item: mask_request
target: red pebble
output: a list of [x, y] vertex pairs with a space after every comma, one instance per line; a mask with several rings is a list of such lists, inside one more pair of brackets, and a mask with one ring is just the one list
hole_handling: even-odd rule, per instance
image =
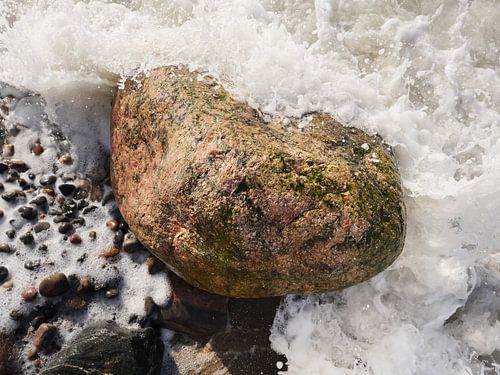
[[37, 297], [38, 293], [37, 289], [34, 287], [28, 287], [22, 291], [21, 296], [24, 300], [28, 302], [33, 300]]
[[119, 227], [119, 222], [115, 219], [111, 219], [106, 222], [106, 224], [107, 228], [113, 231], [117, 231]]
[[82, 241], [81, 236], [76, 233], [75, 233], [70, 236], [69, 237], [69, 241], [73, 244], [80, 244]]
[[32, 152], [37, 156], [43, 153], [44, 151], [44, 150], [43, 146], [39, 143], [35, 143], [32, 147]]

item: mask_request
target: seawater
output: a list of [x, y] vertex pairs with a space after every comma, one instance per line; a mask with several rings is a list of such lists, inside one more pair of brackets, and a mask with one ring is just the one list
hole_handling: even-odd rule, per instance
[[207, 71], [222, 80], [233, 94], [267, 114], [299, 115], [316, 110], [331, 112], [347, 125], [378, 133], [393, 146], [400, 168], [408, 217], [408, 231], [403, 255], [387, 270], [369, 281], [340, 292], [321, 295], [288, 297], [278, 312], [270, 337], [274, 349], [287, 355], [290, 374], [468, 374], [499, 373], [500, 343], [500, 117], [500, 3], [496, 0], [301, 0], [211, 0], [141, 0], [117, 1], [33, 0], [0, 0], [0, 80], [42, 94], [50, 119], [62, 126], [70, 138], [82, 169], [92, 168], [109, 149], [109, 115], [113, 91], [124, 77], [162, 65], [179, 63]]

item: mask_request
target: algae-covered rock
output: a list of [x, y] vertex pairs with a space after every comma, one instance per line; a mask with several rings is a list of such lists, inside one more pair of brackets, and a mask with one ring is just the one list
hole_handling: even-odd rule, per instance
[[395, 161], [389, 147], [377, 136], [370, 136], [359, 129], [344, 127], [327, 113], [314, 113], [299, 119], [277, 117], [265, 120], [259, 112], [231, 96], [217, 81], [184, 68], [166, 67], [152, 71], [148, 76], [128, 80], [116, 94], [112, 117], [112, 176], [113, 188], [122, 214], [140, 241], [189, 283], [213, 293], [239, 297], [256, 297], [328, 291], [344, 288], [370, 278], [390, 265], [402, 250], [405, 230], [405, 219], [400, 181]]
[[161, 367], [164, 347], [161, 341], [152, 328], [140, 329], [128, 329], [119, 327], [115, 322], [101, 321], [85, 328], [80, 334], [58, 353], [54, 357], [42, 370], [41, 375], [82, 375], [86, 374], [97, 375], [111, 374], [116, 375], [159, 375]]

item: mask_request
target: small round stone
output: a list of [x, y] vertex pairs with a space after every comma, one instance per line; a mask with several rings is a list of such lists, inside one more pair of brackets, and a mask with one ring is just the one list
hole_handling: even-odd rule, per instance
[[25, 289], [24, 289], [21, 294], [22, 299], [28, 302], [33, 300], [37, 297], [38, 293], [37, 289], [34, 287], [29, 287]]
[[67, 183], [63, 184], [60, 184], [58, 188], [62, 195], [63, 194], [65, 196], [70, 196], [75, 190], [75, 186], [72, 184]]
[[40, 267], [40, 260], [36, 260], [34, 261], [26, 261], [24, 264], [24, 268], [25, 268], [29, 270], [34, 270]]
[[43, 146], [39, 143], [34, 143], [31, 149], [33, 153], [34, 154], [38, 156], [42, 154], [44, 150]]
[[106, 222], [106, 224], [107, 228], [113, 231], [117, 231], [119, 227], [119, 222], [115, 219], [111, 219]]
[[3, 266], [0, 266], [0, 283], [1, 283], [7, 279], [9, 274], [9, 272], [7, 268]]
[[96, 239], [97, 233], [94, 231], [90, 231], [89, 234], [89, 238], [92, 242], [93, 241]]
[[58, 231], [63, 234], [66, 234], [72, 231], [73, 229], [73, 225], [69, 223], [63, 223], [58, 227]]
[[120, 294], [119, 293], [118, 289], [113, 288], [106, 291], [105, 296], [107, 298], [111, 299], [116, 297]]
[[33, 173], [29, 173], [28, 175], [29, 179], [34, 180], [36, 177], [37, 176]]
[[57, 178], [55, 175], [46, 175], [41, 177], [39, 183], [43, 186], [47, 186], [52, 185], [56, 182]]
[[34, 242], [34, 237], [32, 233], [31, 232], [27, 232], [19, 237], [20, 241], [24, 244], [26, 245], [30, 244]]
[[100, 257], [103, 257], [108, 258], [113, 257], [119, 254], [120, 252], [121, 251], [117, 248], [115, 247], [111, 247], [107, 249], [100, 253]]
[[39, 233], [43, 231], [48, 230], [50, 227], [50, 223], [45, 221], [41, 221], [39, 222], [33, 226], [33, 229], [35, 233]]
[[48, 245], [42, 244], [38, 247], [38, 251], [39, 250], [43, 252], [47, 251], [48, 247], [46, 246]]
[[14, 229], [10, 229], [5, 232], [6, 234], [9, 239], [14, 239], [16, 234], [16, 231]]
[[63, 154], [59, 159], [60, 162], [64, 164], [69, 165], [73, 163], [73, 159], [71, 155], [68, 153], [64, 154]]
[[56, 273], [45, 278], [41, 281], [38, 288], [41, 295], [45, 297], [56, 297], [61, 295], [65, 293], [69, 290], [69, 283], [67, 278], [64, 273]]
[[71, 235], [70, 234], [69, 239], [70, 243], [75, 244], [80, 244], [82, 241], [81, 236], [79, 234], [75, 233]]
[[27, 220], [32, 220], [36, 219], [38, 215], [38, 211], [34, 208], [30, 206], [23, 206], [19, 208], [18, 211], [23, 218]]
[[[13, 250], [9, 244], [5, 243], [1, 243], [0, 246], [0, 253], [5, 253], [9, 254], [13, 252]], [[15, 235], [15, 230], [14, 233]], [[9, 230], [8, 232], [10, 232]]]

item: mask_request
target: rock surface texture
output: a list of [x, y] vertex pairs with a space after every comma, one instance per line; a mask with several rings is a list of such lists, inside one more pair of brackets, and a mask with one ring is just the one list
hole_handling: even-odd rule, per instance
[[40, 373], [44, 375], [89, 374], [102, 375], [106, 374], [121, 375], [158, 375], [160, 371], [164, 347], [161, 341], [152, 328], [132, 330], [121, 328], [114, 322], [100, 322], [86, 328], [71, 342], [57, 354], [49, 364]]
[[299, 119], [277, 117], [266, 119], [255, 110], [234, 98], [215, 80], [184, 68], [164, 67], [153, 71], [148, 76], [126, 81], [125, 87], [116, 93], [112, 117], [112, 174], [113, 188], [122, 214], [140, 241], [189, 283], [213, 293], [238, 297], [258, 297], [329, 291], [344, 288], [370, 278], [390, 265], [402, 250], [405, 231], [405, 215], [397, 166], [389, 147], [378, 136], [370, 136], [359, 129], [344, 127], [328, 114], [314, 113]]

